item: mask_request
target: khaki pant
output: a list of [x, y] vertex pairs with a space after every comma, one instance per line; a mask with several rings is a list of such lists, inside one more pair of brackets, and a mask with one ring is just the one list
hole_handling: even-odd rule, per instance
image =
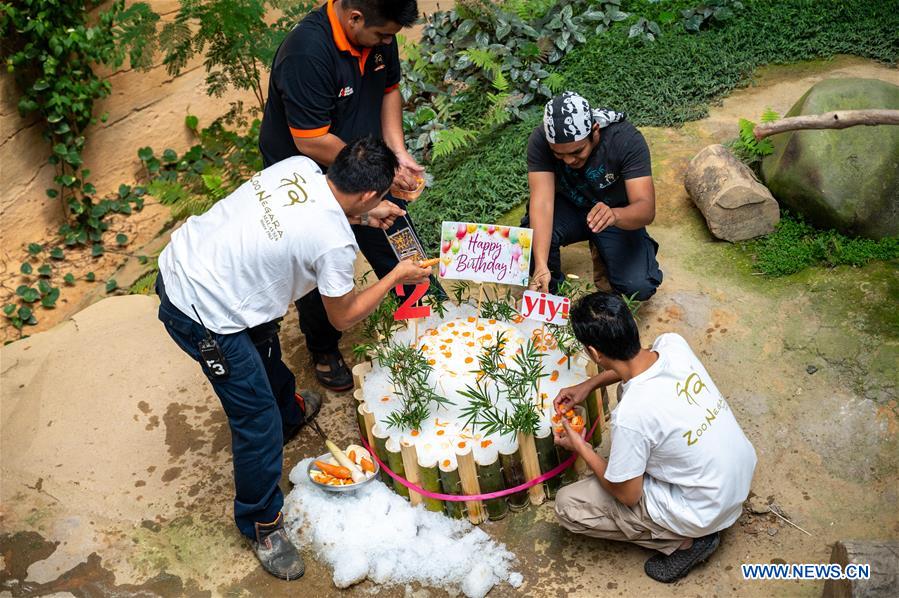
[[592, 475], [559, 490], [555, 499], [555, 510], [561, 525], [572, 532], [602, 539], [628, 542], [659, 551], [667, 555], [673, 553], [687, 538], [664, 528], [653, 521], [646, 510], [644, 496], [635, 507], [629, 507], [620, 502], [602, 488], [596, 477]]

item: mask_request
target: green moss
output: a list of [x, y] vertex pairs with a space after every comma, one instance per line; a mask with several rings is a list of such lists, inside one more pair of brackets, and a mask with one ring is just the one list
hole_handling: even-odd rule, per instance
[[796, 217], [785, 213], [773, 234], [743, 244], [744, 248], [754, 255], [756, 268], [759, 272], [774, 276], [782, 276], [796, 273], [807, 267], [818, 265], [832, 266], [845, 265], [859, 267], [873, 261], [885, 261], [899, 259], [899, 237], [890, 237], [879, 240], [847, 237], [833, 230], [818, 230]]

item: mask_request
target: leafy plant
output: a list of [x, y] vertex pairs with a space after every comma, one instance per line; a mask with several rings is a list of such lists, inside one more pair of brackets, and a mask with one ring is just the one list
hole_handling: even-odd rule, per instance
[[652, 42], [661, 35], [661, 30], [659, 26], [655, 21], [649, 20], [643, 17], [640, 17], [637, 22], [630, 27], [628, 35], [629, 38], [635, 38], [643, 40], [647, 42]]
[[[770, 139], [757, 140], [755, 136], [755, 122], [740, 118], [739, 123], [739, 133], [738, 138], [731, 142], [729, 146], [734, 155], [749, 166], [757, 169], [760, 164], [762, 158], [773, 153], [773, 145]], [[761, 123], [773, 122], [780, 118], [779, 114], [768, 108], [761, 117]]]
[[[499, 433], [503, 435], [513, 435], [519, 432], [534, 434], [539, 424], [540, 416], [534, 398], [537, 393], [539, 379], [545, 376], [542, 361], [543, 354], [538, 352], [532, 340], [520, 351], [513, 356], [511, 365], [506, 362], [505, 349], [506, 341], [503, 333], [498, 333], [495, 344], [485, 347], [479, 358], [479, 372], [474, 386], [468, 385], [459, 394], [469, 399], [469, 403], [460, 412], [466, 419], [465, 425], [488, 434]], [[500, 409], [498, 404], [501, 398], [508, 402], [512, 409]]]
[[379, 365], [389, 370], [389, 378], [394, 387], [395, 393], [401, 400], [402, 404], [401, 408], [389, 414], [385, 420], [387, 426], [405, 430], [416, 430], [421, 428], [423, 422], [429, 418], [435, 410], [442, 406], [451, 405], [451, 401], [438, 394], [428, 379], [432, 369], [420, 349], [404, 345], [383, 344], [376, 349], [376, 358]]
[[701, 28], [715, 24], [721, 24], [734, 17], [735, 13], [743, 9], [743, 4], [738, 0], [707, 0], [695, 8], [681, 10], [683, 21], [684, 29], [691, 32], [699, 32]]
[[0, 52], [14, 78], [19, 91], [18, 110], [23, 117], [37, 115], [52, 151], [49, 161], [55, 168], [54, 187], [47, 190], [47, 196], [61, 200], [66, 223], [59, 232], [68, 244], [98, 241], [106, 226], [102, 218], [112, 212], [130, 213], [132, 200], [140, 195], [112, 198], [96, 204], [97, 189], [88, 181], [90, 170], [84, 167], [83, 152], [88, 127], [96, 122], [94, 103], [110, 94], [111, 84], [93, 71], [98, 65], [114, 70], [123, 64], [127, 56], [133, 68], [149, 68], [155, 47], [155, 28], [158, 17], [146, 3], [138, 2], [126, 7], [124, 0], [116, 0], [103, 9], [96, 10], [101, 0], [23, 0], [0, 5]]
[[394, 314], [399, 306], [399, 300], [393, 293], [389, 293], [373, 312], [366, 318], [363, 324], [363, 336], [373, 343], [389, 343], [396, 331], [402, 327], [402, 323], [394, 320]]
[[[315, 6], [316, 2], [308, 0], [298, 2], [281, 0], [181, 0], [179, 10], [174, 20], [165, 25], [159, 35], [159, 43], [165, 54], [163, 61], [170, 75], [178, 75], [195, 55], [204, 55], [207, 94], [219, 98], [230, 88], [253, 91], [256, 102], [250, 113], [260, 114], [264, 108], [265, 94], [262, 85], [262, 74], [271, 64], [275, 53], [282, 40], [299, 19]], [[272, 24], [266, 23], [266, 15], [271, 8], [282, 11], [282, 17]], [[242, 111], [242, 104], [232, 104], [231, 116], [238, 116]]]
[[245, 133], [227, 128], [223, 119], [216, 120], [208, 127], [198, 130], [199, 122], [195, 116], [188, 115], [184, 123], [196, 135], [197, 143], [180, 156], [173, 149], [166, 149], [158, 157], [151, 147], [140, 148], [137, 153], [148, 181], [146, 190], [163, 204], [171, 206], [174, 219], [180, 219], [205, 212], [216, 202], [225, 197], [256, 172], [262, 169], [262, 161], [258, 146], [260, 120], [256, 119]]
[[499, 320], [509, 322], [520, 316], [519, 312], [515, 309], [515, 300], [509, 287], [505, 287], [506, 289], [504, 295], [500, 296], [498, 288], [494, 297], [489, 295], [489, 290], [484, 292], [488, 296], [481, 303], [480, 317]]

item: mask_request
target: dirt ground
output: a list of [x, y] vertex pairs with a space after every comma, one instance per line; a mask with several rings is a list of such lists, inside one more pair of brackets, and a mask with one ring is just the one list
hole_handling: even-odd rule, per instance
[[[675, 129], [643, 129], [653, 153], [659, 213], [650, 233], [660, 244], [659, 260], [666, 276], [659, 293], [638, 312], [644, 345], [666, 330], [678, 332], [690, 342], [725, 395], [760, 457], [752, 489], [759, 505], [776, 504], [804, 533], [775, 517], [747, 512], [724, 536], [720, 550], [686, 579], [670, 587], [654, 583], [641, 571], [648, 550], [573, 536], [555, 525], [551, 502], [482, 526], [517, 555], [526, 584], [517, 591], [499, 585], [490, 596], [672, 596], [818, 596], [824, 582], [752, 582], [741, 579], [740, 563], [827, 563], [833, 543], [841, 539], [899, 539], [899, 372], [899, 264], [811, 271], [777, 280], [751, 274], [750, 258], [734, 246], [713, 240], [682, 187], [685, 164], [701, 147], [735, 136], [737, 117], [757, 118], [767, 106], [783, 114], [811, 84], [825, 77], [876, 77], [899, 84], [899, 72], [858, 58], [842, 59], [763, 69], [752, 86], [734, 93], [706, 119]], [[231, 522], [230, 436], [221, 409], [197, 368], [168, 339], [155, 317], [155, 297], [129, 296], [102, 300], [51, 330], [5, 347], [0, 352], [2, 469], [0, 493], [0, 596], [83, 595], [367, 596], [445, 596], [446, 591], [420, 587], [376, 588], [367, 582], [347, 591], [333, 589], [329, 571], [306, 549], [307, 575], [287, 584], [264, 575]], [[345, 445], [355, 436], [351, 395], [330, 393], [320, 419], [327, 433]], [[303, 385], [311, 385], [307, 354], [291, 311], [281, 332], [287, 361]], [[301, 459], [321, 452], [317, 437], [306, 432], [286, 448], [283, 488], [289, 490], [286, 472]], [[575, 247], [563, 253], [566, 270], [587, 275], [591, 264], [585, 247]], [[347, 356], [357, 337], [349, 333], [342, 343]]]

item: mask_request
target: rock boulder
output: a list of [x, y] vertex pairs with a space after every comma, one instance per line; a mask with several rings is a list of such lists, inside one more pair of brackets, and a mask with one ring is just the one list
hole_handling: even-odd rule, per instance
[[[820, 227], [834, 228], [846, 233], [874, 238], [899, 235], [899, 126], [881, 125], [853, 127], [841, 130], [811, 130], [787, 132], [772, 137], [774, 152], [763, 160], [762, 173], [768, 187], [781, 204]], [[820, 114], [835, 110], [860, 109], [899, 109], [899, 86], [875, 79], [845, 78], [824, 80], [811, 87], [785, 116]]]

